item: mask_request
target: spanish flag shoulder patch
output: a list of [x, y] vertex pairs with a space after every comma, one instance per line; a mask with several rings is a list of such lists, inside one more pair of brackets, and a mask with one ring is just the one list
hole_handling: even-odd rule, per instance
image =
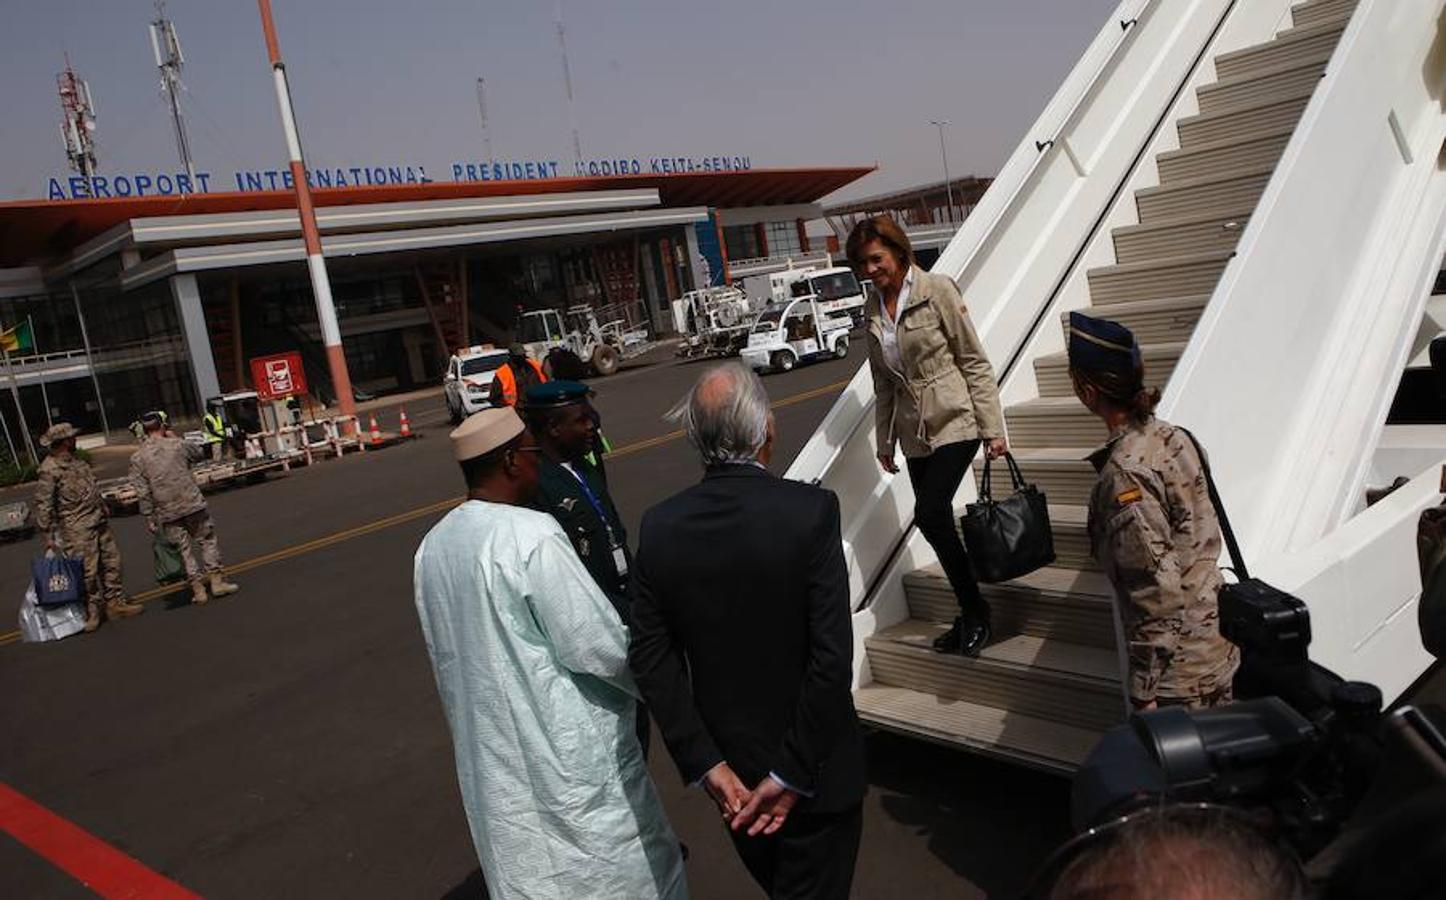
[[1126, 490], [1116, 495], [1116, 499], [1117, 503], [1123, 506], [1138, 502], [1142, 499], [1143, 494], [1141, 489], [1137, 487]]

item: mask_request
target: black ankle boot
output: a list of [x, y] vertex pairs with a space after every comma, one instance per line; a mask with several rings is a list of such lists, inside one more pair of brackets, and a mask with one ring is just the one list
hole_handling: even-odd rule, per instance
[[959, 641], [958, 653], [963, 656], [971, 658], [977, 658], [980, 652], [989, 642], [991, 635], [991, 627], [987, 619], [972, 624], [965, 629]]
[[968, 631], [969, 627], [962, 616], [957, 616], [949, 629], [934, 639], [933, 644], [933, 651], [944, 654], [955, 654], [959, 653], [963, 635]]

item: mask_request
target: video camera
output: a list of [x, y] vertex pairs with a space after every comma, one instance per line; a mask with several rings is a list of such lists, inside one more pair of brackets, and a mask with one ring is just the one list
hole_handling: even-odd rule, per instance
[[1124, 812], [1129, 802], [1218, 802], [1259, 811], [1304, 860], [1316, 856], [1350, 824], [1355, 831], [1368, 824], [1373, 814], [1389, 808], [1394, 800], [1446, 782], [1446, 743], [1440, 723], [1413, 706], [1382, 716], [1382, 692], [1374, 685], [1346, 680], [1309, 660], [1310, 619], [1303, 601], [1253, 580], [1231, 585], [1220, 594], [1221, 634], [1241, 649], [1242, 664], [1233, 685], [1239, 702], [1206, 711], [1171, 707], [1133, 715], [1130, 728], [1159, 770], [1150, 791], [1135, 791], [1130, 797], [1096, 798], [1096, 812]]

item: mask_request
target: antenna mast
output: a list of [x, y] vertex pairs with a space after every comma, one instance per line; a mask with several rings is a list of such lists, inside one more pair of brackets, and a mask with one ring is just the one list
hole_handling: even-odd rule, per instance
[[558, 0], [556, 7], [556, 29], [561, 55], [568, 112], [572, 140], [575, 157], [575, 161], [580, 164], [582, 160], [582, 156], [574, 108], [574, 99], [562, 12], [562, 1]]
[[156, 64], [161, 74], [161, 89], [170, 109], [175, 131], [176, 142], [181, 161], [193, 185], [197, 179], [180, 107], [181, 73], [184, 62], [182, 50], [172, 22], [165, 15], [164, 0], [155, 0], [157, 18], [149, 24], [149, 33]]
[[479, 77], [476, 81], [477, 96], [481, 126], [486, 156], [489, 162], [494, 160], [488, 125], [488, 120], [485, 87], [485, 78]]
[[97, 163], [95, 140], [96, 121], [95, 110], [88, 83], [77, 76], [66, 54], [65, 69], [57, 76], [58, 90], [63, 113], [61, 128], [63, 142], [70, 167], [88, 179], [95, 174]]

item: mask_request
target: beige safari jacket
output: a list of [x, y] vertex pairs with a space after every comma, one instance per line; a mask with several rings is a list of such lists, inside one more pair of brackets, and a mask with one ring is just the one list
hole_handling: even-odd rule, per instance
[[924, 457], [948, 443], [1005, 436], [1004, 421], [992, 364], [988, 361], [956, 285], [946, 276], [926, 273], [915, 265], [907, 305], [899, 311], [897, 335], [903, 372], [894, 370], [886, 363], [882, 347], [883, 313], [878, 292], [872, 292], [866, 306], [868, 356], [876, 397], [875, 413], [878, 449], [882, 453], [898, 444], [906, 457]]

